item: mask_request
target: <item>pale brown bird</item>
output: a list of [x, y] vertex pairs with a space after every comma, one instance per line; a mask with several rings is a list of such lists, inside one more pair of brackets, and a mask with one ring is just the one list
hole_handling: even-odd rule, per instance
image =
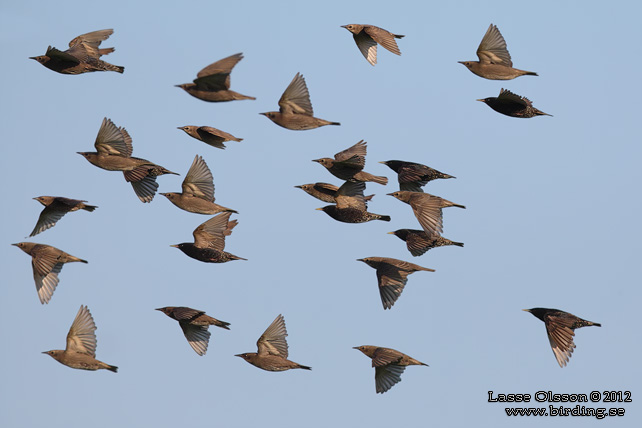
[[587, 326], [596, 326], [601, 327], [601, 324], [582, 319], [574, 315], [557, 309], [542, 308], [522, 309], [530, 313], [545, 323], [548, 338], [555, 357], [560, 367], [565, 367], [569, 361], [576, 346], [573, 340], [575, 329]]
[[334, 159], [330, 158], [323, 158], [312, 160], [322, 165], [332, 174], [336, 177], [345, 180], [369, 182], [374, 182], [379, 184], [386, 185], [388, 181], [388, 177], [379, 176], [375, 176], [362, 170], [365, 165], [365, 157], [367, 153], [367, 142], [361, 140], [347, 149], [335, 154]]
[[11, 245], [16, 246], [32, 257], [32, 265], [33, 275], [39, 299], [42, 305], [49, 302], [59, 282], [58, 276], [65, 263], [76, 262], [88, 263], [87, 261], [69, 254], [57, 248], [48, 245], [29, 242], [22, 242]]
[[346, 223], [362, 223], [374, 220], [390, 221], [390, 216], [371, 213], [367, 211], [367, 207], [366, 200], [364, 196], [365, 182], [357, 182], [347, 181], [337, 190], [335, 198], [336, 205], [330, 205], [316, 209], [323, 211], [335, 220]]
[[537, 76], [537, 73], [516, 69], [512, 67], [512, 61], [505, 40], [495, 25], [491, 23], [477, 50], [477, 54], [479, 61], [459, 61], [473, 73], [481, 77], [492, 80], [510, 80], [523, 75], [528, 75]]
[[305, 130], [312, 129], [327, 125], [340, 125], [340, 123], [317, 118], [313, 116], [313, 110], [306, 82], [301, 74], [297, 73], [282, 95], [279, 101], [279, 111], [260, 113], [268, 118], [278, 125], [287, 129], [294, 130]]
[[443, 231], [443, 221], [442, 208], [455, 206], [463, 209], [467, 208], [463, 205], [456, 204], [440, 197], [425, 193], [406, 191], [399, 191], [388, 194], [411, 206], [415, 216], [426, 233], [430, 236], [440, 235]]
[[213, 63], [204, 68], [197, 74], [197, 78], [191, 83], [174, 85], [181, 88], [191, 95], [204, 101], [211, 102], [222, 102], [236, 100], [255, 100], [255, 97], [247, 96], [230, 90], [230, 74], [235, 65], [243, 58], [242, 53], [237, 53]]
[[[313, 183], [296, 186], [293, 186], [301, 189], [305, 192], [319, 200], [330, 203], [336, 203], [337, 192], [339, 189], [339, 187], [328, 183], [318, 182], [317, 183]], [[364, 197], [366, 202], [371, 200], [375, 195], [369, 195]]]
[[427, 268], [411, 263], [392, 258], [382, 257], [369, 257], [362, 259], [357, 259], [357, 261], [361, 261], [365, 263], [376, 270], [377, 279], [381, 298], [384, 309], [391, 309], [401, 294], [407, 282], [408, 275], [418, 271], [423, 271], [434, 272], [434, 269]]
[[229, 330], [230, 323], [218, 320], [205, 314], [205, 312], [187, 307], [164, 307], [157, 309], [178, 322], [189, 344], [196, 353], [201, 356], [205, 355], [207, 350], [211, 334], [208, 329], [211, 324], [221, 328]]
[[113, 33], [113, 29], [105, 29], [84, 34], [76, 37], [69, 44], [69, 49], [64, 52], [50, 46], [48, 47], [45, 55], [29, 58], [35, 60], [44, 66], [52, 70], [62, 74], [79, 74], [97, 71], [114, 71], [120, 73], [124, 73], [124, 67], [120, 66], [116, 66], [101, 60], [100, 57], [108, 54], [114, 51], [114, 48], [106, 48], [100, 49], [99, 45]]
[[528, 98], [520, 96], [502, 88], [498, 97], [490, 97], [483, 99], [477, 99], [477, 101], [483, 102], [496, 111], [507, 116], [521, 118], [531, 118], [535, 116], [544, 115], [553, 116], [537, 109], [532, 106], [532, 102]]
[[406, 36], [394, 34], [384, 29], [372, 25], [352, 24], [340, 26], [351, 32], [359, 49], [368, 62], [374, 66], [377, 62], [377, 44], [379, 44], [394, 54], [401, 55], [400, 51], [394, 38], [400, 39]]
[[238, 224], [237, 220], [229, 221], [231, 212], [223, 212], [203, 223], [196, 228], [193, 233], [194, 243], [183, 243], [170, 246], [179, 249], [188, 256], [203, 262], [214, 263], [222, 263], [234, 260], [247, 260], [224, 251], [225, 243], [225, 237], [231, 234], [233, 228]]
[[228, 212], [237, 213], [237, 211], [215, 204], [213, 177], [209, 168], [201, 156], [197, 154], [182, 184], [182, 193], [160, 193], [176, 206], [186, 211], [194, 213], [211, 215], [221, 212]]
[[406, 242], [408, 250], [414, 256], [418, 256], [422, 255], [430, 249], [442, 246], [449, 246], [453, 245], [455, 246], [464, 247], [464, 244], [459, 242], [455, 242], [437, 235], [428, 235], [424, 230], [404, 229], [400, 229], [393, 232], [388, 232], [388, 234], [393, 234], [405, 242]]
[[352, 349], [357, 349], [372, 359], [372, 365], [375, 369], [375, 375], [376, 393], [384, 393], [401, 381], [401, 375], [407, 366], [412, 365], [417, 365], [428, 366], [428, 365], [398, 351], [393, 349], [368, 345], [363, 345]]
[[117, 127], [109, 118], [104, 118], [94, 144], [98, 152], [77, 152], [92, 164], [102, 169], [113, 171], [122, 171], [126, 181], [130, 182], [138, 198], [144, 203], [152, 201], [158, 187], [155, 177], [165, 174], [179, 175], [145, 159], [132, 157], [133, 148], [131, 136], [123, 127]]
[[257, 341], [258, 353], [246, 353], [235, 355], [242, 358], [249, 363], [263, 370], [278, 372], [293, 369], [300, 369], [311, 370], [311, 367], [302, 365], [288, 360], [288, 345], [286, 340], [287, 332], [284, 319], [282, 315], [278, 315], [276, 318]]
[[90, 212], [92, 212], [98, 207], [86, 204], [84, 200], [78, 200], [62, 197], [44, 196], [33, 198], [46, 207], [43, 209], [33, 230], [29, 236], [32, 237], [52, 227], [67, 213], [77, 211], [81, 209]]
[[95, 354], [97, 343], [95, 332], [97, 328], [91, 314], [86, 306], [81, 306], [69, 331], [67, 337], [65, 350], [51, 350], [42, 353], [49, 355], [60, 363], [72, 368], [93, 371], [101, 369], [109, 370], [117, 373], [118, 367], [107, 364], [96, 359]]
[[243, 140], [223, 131], [217, 129], [209, 126], [184, 126], [177, 128], [182, 130], [190, 136], [207, 144], [220, 149], [225, 149], [226, 145], [222, 144], [227, 141], [234, 141], [239, 142]]

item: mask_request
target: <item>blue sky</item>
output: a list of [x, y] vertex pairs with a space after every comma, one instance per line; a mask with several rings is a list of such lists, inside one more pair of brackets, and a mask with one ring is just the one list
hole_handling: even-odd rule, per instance
[[[630, 1], [615, 6], [601, 2], [446, 2], [438, 4], [411, 2], [186, 2], [180, 5], [116, 1], [90, 6], [85, 2], [25, 2], [0, 4], [0, 42], [4, 53], [1, 139], [6, 147], [0, 161], [5, 197], [0, 250], [6, 276], [2, 287], [0, 424], [7, 427], [30, 426], [172, 426], [183, 423], [230, 427], [423, 426], [540, 426], [541, 417], [506, 417], [503, 404], [487, 402], [488, 393], [631, 391], [633, 403], [597, 403], [593, 407], [624, 407], [627, 414], [607, 423], [620, 426], [638, 426], [642, 349], [637, 319], [640, 300], [640, 120], [640, 5]], [[158, 177], [159, 192], [176, 192], [196, 153], [204, 157], [214, 176], [217, 203], [238, 210], [238, 225], [226, 242], [226, 250], [249, 260], [216, 265], [196, 262], [168, 245], [191, 241], [193, 229], [210, 217], [181, 211], [160, 195], [143, 205], [120, 174], [97, 169], [75, 152], [91, 150], [103, 116], [126, 128], [133, 138], [134, 153], [182, 175]], [[364, 138], [368, 143], [367, 172], [390, 177], [389, 185], [368, 184], [366, 194], [376, 193], [369, 210], [392, 216], [392, 221], [352, 225], [337, 222], [315, 208], [325, 205], [292, 186], [319, 181], [341, 183], [312, 160], [339, 152]], [[466, 246], [435, 249], [415, 259], [389, 230], [419, 227], [408, 206], [385, 194], [397, 190], [395, 173], [377, 162], [393, 159], [421, 162], [458, 178], [429, 183], [427, 191], [468, 207], [444, 210], [444, 236]], [[77, 35], [108, 27], [116, 31], [102, 46], [117, 48], [106, 60], [125, 67], [125, 73], [56, 74], [27, 57], [44, 54], [48, 44], [63, 49]], [[64, 347], [66, 334], [81, 304], [88, 305], [98, 327], [98, 359], [120, 367], [119, 373], [72, 371], [40, 352]], [[276, 109], [280, 95], [298, 71], [306, 78], [316, 116], [343, 125], [298, 132], [282, 129], [257, 113]], [[456, 62], [476, 59], [475, 51], [490, 22], [499, 26], [516, 67], [540, 74], [505, 82], [483, 80]], [[211, 104], [195, 99], [172, 85], [190, 82], [202, 67], [239, 51], [246, 56], [232, 72], [232, 89], [258, 100]], [[65, 266], [50, 304], [40, 305], [34, 287], [29, 257], [9, 244], [26, 240], [52, 245], [90, 262]], [[559, 369], [548, 343], [543, 323], [520, 309], [539, 306], [559, 308], [603, 325], [576, 331], [576, 350], [567, 368]], [[279, 313], [285, 315], [291, 359], [314, 370], [265, 373], [233, 355], [256, 350], [256, 340]], [[355, 259], [372, 256], [395, 257], [437, 270], [414, 273], [392, 311], [382, 310], [374, 270]], [[153, 309], [164, 306], [191, 306], [232, 324], [230, 332], [213, 327], [207, 356], [196, 356], [174, 321]], [[362, 345], [393, 347], [431, 366], [407, 368], [400, 383], [384, 395], [376, 395], [370, 360], [352, 347]], [[380, 48], [376, 68], [366, 62], [343, 24], [369, 23], [406, 36], [399, 43], [401, 58]], [[55, 227], [27, 240], [42, 208], [33, 198], [42, 194], [84, 199], [99, 209], [66, 215]], [[502, 87], [531, 99], [536, 107], [554, 116], [524, 120], [502, 116], [474, 99], [497, 95]], [[210, 125], [244, 139], [219, 150], [199, 142], [175, 128], [186, 125]], [[591, 426], [605, 423], [591, 418], [543, 418], [549, 426]]]

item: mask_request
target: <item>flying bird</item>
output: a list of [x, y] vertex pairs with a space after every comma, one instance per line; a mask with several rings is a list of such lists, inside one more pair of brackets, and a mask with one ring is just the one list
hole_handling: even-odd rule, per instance
[[120, 73], [124, 73], [124, 67], [120, 66], [116, 66], [101, 60], [101, 56], [109, 54], [114, 51], [114, 48], [99, 48], [101, 42], [107, 39], [113, 33], [113, 29], [105, 29], [84, 34], [76, 37], [69, 44], [69, 50], [62, 51], [50, 46], [48, 47], [45, 55], [29, 58], [35, 60], [44, 66], [58, 73], [72, 75], [98, 71], [114, 71]]
[[376, 393], [384, 393], [401, 381], [401, 375], [407, 366], [412, 365], [417, 365], [428, 366], [428, 365], [398, 351], [393, 349], [368, 345], [361, 346], [352, 348], [357, 349], [372, 359], [372, 365], [375, 369], [375, 377]]
[[443, 221], [442, 208], [455, 206], [463, 209], [467, 208], [463, 205], [456, 204], [443, 198], [426, 193], [406, 191], [399, 191], [388, 194], [411, 206], [415, 216], [426, 233], [430, 236], [440, 235], [443, 231]]
[[193, 80], [193, 83], [174, 85], [181, 88], [194, 97], [209, 102], [221, 102], [237, 100], [255, 100], [255, 97], [247, 96], [230, 90], [230, 74], [235, 65], [243, 58], [242, 53], [237, 53], [213, 63], [204, 68], [197, 74], [197, 78]]
[[431, 181], [437, 179], [442, 179], [457, 178], [451, 175], [443, 173], [437, 170], [422, 164], [412, 162], [396, 160], [391, 160], [379, 162], [387, 166], [397, 173], [400, 190], [405, 191], [424, 192], [421, 188]]
[[132, 157], [133, 148], [131, 136], [123, 127], [117, 127], [109, 118], [104, 118], [94, 144], [98, 152], [77, 152], [92, 164], [102, 169], [113, 171], [122, 171], [126, 181], [130, 182], [138, 198], [144, 203], [152, 201], [158, 187], [155, 177], [165, 174], [179, 175], [145, 159]]
[[235, 141], [239, 142], [243, 140], [223, 131], [217, 129], [209, 126], [189, 126], [178, 127], [190, 136], [211, 146], [221, 149], [225, 149], [226, 145], [222, 144], [227, 141]]
[[[336, 203], [336, 198], [338, 194], [339, 187], [328, 183], [320, 182], [316, 182], [318, 183], [313, 183], [294, 186], [295, 188], [299, 188], [310, 195], [322, 201], [330, 203]], [[369, 195], [364, 197], [366, 202], [372, 199], [375, 195]]]
[[388, 177], [379, 176], [375, 176], [367, 172], [363, 171], [365, 164], [365, 159], [367, 152], [367, 142], [361, 140], [347, 149], [335, 154], [333, 159], [328, 157], [313, 160], [326, 168], [334, 176], [343, 180], [370, 182], [374, 182], [379, 184], [386, 185], [388, 181]]
[[194, 160], [182, 184], [182, 193], [171, 192], [169, 193], [160, 193], [176, 206], [186, 211], [194, 213], [212, 215], [221, 212], [228, 212], [237, 213], [237, 211], [215, 204], [213, 177], [209, 168], [201, 156], [196, 155]]
[[194, 243], [183, 243], [170, 246], [180, 249], [185, 254], [190, 257], [203, 262], [214, 263], [224, 263], [233, 260], [247, 260], [224, 251], [225, 243], [225, 237], [231, 234], [233, 228], [238, 224], [237, 220], [229, 221], [232, 212], [223, 212], [203, 223], [196, 228], [193, 233]]
[[97, 342], [95, 332], [97, 328], [90, 312], [86, 306], [81, 306], [69, 331], [67, 337], [65, 350], [51, 350], [42, 353], [49, 355], [57, 361], [62, 364], [75, 369], [89, 370], [93, 371], [101, 369], [105, 369], [117, 373], [118, 367], [104, 363], [96, 359], [96, 352]]
[[352, 24], [340, 26], [346, 29], [352, 33], [355, 41], [359, 49], [368, 62], [374, 66], [377, 62], [377, 43], [389, 51], [397, 55], [402, 55], [394, 38], [400, 39], [406, 36], [394, 34], [384, 29], [372, 25]]
[[13, 244], [32, 257], [32, 263], [33, 275], [36, 286], [38, 296], [41, 304], [45, 304], [49, 302], [59, 282], [58, 275], [61, 271], [65, 263], [76, 262], [88, 263], [87, 261], [69, 254], [52, 246], [28, 242], [22, 242]]
[[477, 50], [477, 55], [480, 61], [460, 61], [459, 63], [464, 65], [473, 73], [481, 77], [492, 80], [510, 80], [523, 75], [528, 75], [537, 76], [537, 73], [516, 69], [512, 67], [513, 64], [504, 39], [497, 27], [491, 23]]
[[288, 360], [288, 345], [286, 340], [287, 332], [285, 322], [282, 315], [278, 315], [276, 318], [257, 341], [258, 352], [254, 353], [246, 353], [235, 355], [242, 358], [249, 363], [263, 370], [277, 372], [293, 369], [300, 369], [311, 370], [311, 367], [302, 365]]
[[205, 314], [205, 312], [187, 307], [164, 307], [157, 309], [178, 322], [189, 344], [196, 353], [200, 356], [205, 355], [211, 334], [208, 329], [211, 324], [221, 328], [228, 330], [230, 323], [218, 320]]
[[294, 130], [307, 130], [316, 128], [327, 125], [341, 125], [337, 122], [332, 122], [322, 119], [314, 117], [308, 89], [305, 80], [301, 74], [297, 73], [282, 95], [279, 101], [279, 111], [260, 113], [278, 125], [287, 129]]
[[477, 99], [477, 101], [483, 102], [496, 111], [507, 116], [521, 118], [531, 118], [535, 116], [543, 115], [552, 116], [537, 109], [532, 106], [532, 102], [528, 98], [517, 95], [509, 91], [502, 88], [498, 97], [490, 97], [482, 99]]
[[393, 234], [405, 242], [406, 242], [407, 248], [413, 256], [421, 256], [429, 250], [436, 247], [453, 245], [461, 247], [465, 245], [459, 242], [455, 242], [437, 235], [428, 235], [424, 230], [404, 229], [400, 229], [393, 232], [388, 232], [388, 234]]
[[418, 271], [423, 271], [434, 272], [434, 269], [426, 268], [415, 264], [392, 258], [382, 257], [370, 257], [362, 259], [357, 259], [357, 261], [361, 261], [365, 263], [376, 270], [380, 295], [384, 309], [391, 309], [401, 294], [407, 282], [408, 275]]
[[601, 327], [601, 324], [582, 319], [574, 315], [557, 309], [542, 308], [522, 309], [530, 313], [545, 323], [547, 334], [552, 350], [559, 365], [562, 368], [566, 366], [576, 346], [573, 340], [575, 329], [587, 326], [596, 326]]
[[39, 201], [45, 207], [41, 212], [34, 228], [29, 236], [32, 237], [56, 225], [57, 222], [67, 213], [77, 211], [81, 209], [92, 213], [97, 207], [92, 205], [84, 204], [88, 201], [81, 200], [77, 200], [64, 197], [44, 196], [40, 196], [32, 199]]
[[347, 181], [337, 190], [335, 198], [336, 205], [329, 205], [316, 210], [323, 211], [335, 220], [346, 223], [362, 223], [374, 220], [390, 221], [390, 216], [371, 213], [367, 211], [366, 199], [364, 196], [365, 182], [355, 182]]

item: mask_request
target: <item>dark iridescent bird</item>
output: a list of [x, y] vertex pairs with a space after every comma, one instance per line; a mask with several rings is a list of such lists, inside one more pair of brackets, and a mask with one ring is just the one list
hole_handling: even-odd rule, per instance
[[224, 251], [225, 243], [225, 237], [231, 234], [233, 228], [238, 224], [237, 220], [229, 221], [231, 212], [224, 212], [212, 218], [198, 226], [193, 233], [194, 243], [183, 243], [170, 246], [179, 249], [188, 256], [197, 260], [210, 263], [224, 263], [233, 260], [247, 260]]
[[174, 85], [181, 88], [191, 95], [204, 101], [211, 102], [221, 102], [237, 100], [254, 100], [257, 98], [240, 94], [230, 90], [230, 74], [235, 65], [243, 58], [242, 53], [237, 53], [213, 63], [204, 68], [197, 74], [197, 78], [191, 83]]
[[388, 178], [381, 176], [375, 176], [362, 170], [365, 165], [365, 159], [367, 152], [367, 142], [361, 140], [354, 145], [347, 149], [335, 154], [334, 159], [330, 158], [323, 158], [312, 160], [322, 165], [332, 174], [336, 177], [345, 180], [369, 182], [373, 182], [384, 185], [388, 183]]
[[277, 372], [293, 369], [300, 369], [311, 370], [311, 367], [302, 365], [288, 360], [288, 345], [286, 340], [287, 332], [284, 319], [282, 315], [278, 315], [276, 318], [257, 341], [258, 352], [254, 353], [246, 353], [235, 355], [242, 358], [249, 363], [263, 370]]
[[364, 196], [365, 182], [355, 182], [347, 181], [338, 189], [335, 198], [336, 205], [329, 205], [321, 208], [317, 208], [317, 210], [323, 211], [335, 220], [346, 223], [362, 223], [374, 220], [390, 221], [390, 216], [371, 213], [367, 211], [367, 207], [366, 200]]
[[377, 44], [379, 44], [392, 53], [398, 55], [402, 55], [394, 38], [400, 39], [406, 36], [394, 34], [384, 29], [372, 25], [352, 24], [340, 26], [346, 29], [352, 33], [355, 41], [359, 49], [368, 62], [374, 66], [377, 62]]
[[215, 204], [213, 177], [209, 168], [201, 156], [197, 154], [182, 184], [182, 193], [177, 193], [173, 192], [160, 194], [169, 199], [176, 206], [186, 211], [194, 213], [212, 215], [221, 212], [228, 212], [237, 213], [237, 211]]
[[22, 242], [11, 245], [16, 246], [32, 257], [32, 268], [38, 296], [41, 304], [45, 304], [49, 302], [59, 282], [58, 275], [61, 271], [65, 263], [76, 262], [88, 263], [87, 261], [69, 254], [57, 248], [48, 245], [29, 242]]
[[428, 365], [396, 350], [382, 347], [367, 345], [352, 348], [357, 349], [372, 359], [372, 365], [375, 369], [375, 375], [376, 393], [384, 393], [401, 381], [401, 375], [407, 366], [412, 365], [417, 365], [428, 366]]
[[477, 101], [483, 102], [496, 111], [507, 116], [521, 118], [531, 118], [535, 116], [544, 115], [553, 116], [537, 109], [532, 106], [532, 102], [528, 98], [517, 95], [509, 91], [502, 88], [498, 97], [490, 97], [483, 99], [477, 99]]
[[393, 232], [387, 232], [396, 236], [405, 242], [410, 253], [414, 256], [420, 256], [427, 252], [430, 249], [442, 246], [449, 246], [453, 245], [461, 247], [464, 247], [464, 244], [459, 242], [455, 242], [437, 235], [428, 235], [424, 230], [400, 229]]
[[357, 259], [357, 261], [361, 261], [365, 263], [376, 270], [377, 279], [381, 298], [384, 309], [391, 309], [401, 294], [407, 282], [408, 275], [418, 271], [423, 271], [434, 272], [434, 269], [426, 268], [415, 264], [392, 258], [382, 257], [369, 257], [362, 259]]
[[276, 124], [287, 129], [294, 130], [307, 130], [316, 128], [327, 125], [341, 125], [337, 122], [333, 122], [314, 117], [314, 114], [306, 82], [301, 74], [297, 73], [282, 95], [279, 101], [279, 112], [275, 111], [260, 113], [268, 118]]
[[481, 77], [492, 80], [510, 80], [523, 75], [528, 75], [537, 76], [537, 73], [516, 69], [512, 67], [512, 61], [505, 40], [495, 25], [491, 23], [477, 50], [477, 54], [479, 61], [459, 61], [473, 73]]
[[196, 353], [201, 356], [205, 355], [207, 350], [209, 341], [211, 334], [208, 329], [211, 324], [221, 328], [228, 330], [230, 323], [218, 320], [205, 314], [205, 312], [187, 307], [164, 307], [157, 309], [178, 322], [189, 344]]
[[81, 305], [67, 336], [65, 350], [51, 350], [42, 353], [49, 355], [57, 361], [62, 364], [75, 369], [89, 370], [93, 371], [101, 369], [105, 369], [117, 373], [118, 367], [107, 364], [96, 359], [96, 352], [97, 342], [95, 332], [97, 328], [90, 312], [86, 306]]
[[45, 196], [40, 196], [32, 199], [36, 200], [45, 206], [41, 213], [33, 230], [29, 236], [32, 237], [52, 227], [67, 213], [77, 211], [81, 209], [90, 212], [92, 212], [98, 207], [86, 204], [84, 200], [77, 200], [63, 197]]
[[157, 176], [165, 174], [179, 175], [149, 161], [141, 158], [132, 157], [133, 148], [131, 136], [123, 127], [117, 127], [109, 118], [104, 118], [94, 144], [98, 152], [77, 152], [92, 164], [102, 169], [113, 171], [122, 171], [126, 181], [130, 182], [137, 196], [143, 202], [151, 202], [158, 187], [156, 180]]
[[426, 233], [431, 236], [434, 236], [443, 233], [443, 221], [442, 208], [451, 207], [458, 207], [463, 209], [467, 208], [463, 205], [456, 204], [440, 197], [425, 193], [405, 191], [399, 191], [388, 194], [411, 206], [415, 216]]
[[[313, 183], [296, 186], [293, 187], [299, 188], [315, 198], [325, 202], [332, 203], [336, 203], [336, 198], [339, 187], [328, 183], [319, 182]], [[371, 200], [375, 195], [369, 195], [364, 197], [365, 201]]]
[[63, 74], [79, 74], [97, 71], [114, 71], [120, 73], [124, 73], [124, 67], [120, 66], [116, 66], [101, 60], [100, 56], [109, 54], [114, 51], [114, 48], [99, 48], [101, 42], [107, 39], [113, 33], [113, 29], [105, 29], [84, 34], [76, 37], [69, 44], [69, 49], [64, 52], [50, 46], [48, 47], [45, 55], [29, 58], [35, 60], [44, 66], [56, 72]]
[[421, 188], [431, 181], [437, 179], [442, 179], [457, 178], [453, 176], [446, 174], [422, 164], [411, 162], [396, 160], [391, 160], [379, 162], [389, 167], [398, 174], [398, 181], [400, 185], [400, 190], [405, 191], [424, 192]]
[[234, 141], [239, 142], [243, 140], [223, 131], [217, 129], [209, 126], [184, 126], [177, 128], [182, 130], [192, 137], [214, 147], [221, 149], [225, 149], [226, 145], [222, 144], [227, 141]]
[[587, 326], [596, 326], [601, 327], [601, 324], [582, 319], [574, 315], [557, 309], [542, 308], [522, 309], [530, 313], [545, 323], [548, 338], [555, 357], [560, 367], [565, 367], [569, 361], [576, 346], [573, 340], [575, 329]]

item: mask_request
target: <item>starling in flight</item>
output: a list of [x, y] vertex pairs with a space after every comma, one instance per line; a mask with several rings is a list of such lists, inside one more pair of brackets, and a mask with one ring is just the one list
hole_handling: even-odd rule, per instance
[[174, 85], [181, 88], [191, 95], [204, 101], [211, 102], [222, 102], [236, 100], [255, 100], [255, 97], [248, 96], [229, 90], [230, 86], [230, 74], [235, 65], [243, 58], [242, 52], [228, 57], [211, 64], [204, 68], [197, 74], [197, 78], [191, 83]]
[[523, 310], [530, 313], [545, 323], [548, 338], [555, 357], [558, 363], [562, 368], [566, 366], [576, 346], [573, 340], [575, 329], [587, 326], [596, 326], [601, 327], [601, 324], [585, 320], [566, 312], [556, 309], [540, 308], [524, 309]]
[[327, 125], [341, 125], [337, 122], [332, 122], [314, 117], [313, 110], [307, 86], [303, 77], [300, 73], [297, 73], [282, 95], [279, 101], [279, 111], [265, 112], [260, 114], [265, 116], [278, 125], [287, 129], [294, 130], [304, 130], [313, 129]]
[[352, 24], [341, 26], [353, 34], [354, 39], [360, 51], [370, 64], [374, 66], [377, 62], [377, 44], [379, 44], [394, 54], [401, 55], [400, 51], [394, 38], [402, 39], [405, 35], [397, 35], [378, 27], [370, 25]]
[[67, 337], [65, 350], [52, 350], [44, 352], [62, 364], [75, 369], [92, 370], [106, 369], [117, 373], [118, 367], [110, 365], [95, 359], [95, 354], [97, 343], [95, 332], [96, 326], [91, 314], [86, 306], [81, 306], [69, 331]]
[[206, 126], [184, 126], [177, 128], [186, 132], [190, 136], [207, 144], [220, 149], [225, 149], [225, 145], [223, 143], [227, 141], [235, 141], [239, 142], [244, 139], [237, 138], [230, 134], [212, 127]]
[[182, 193], [160, 193], [176, 206], [186, 211], [194, 213], [212, 215], [221, 212], [228, 212], [237, 213], [237, 211], [215, 204], [213, 178], [210, 170], [201, 156], [197, 154], [182, 184]]
[[32, 257], [32, 263], [33, 275], [37, 291], [41, 304], [45, 304], [49, 302], [59, 282], [58, 275], [65, 263], [76, 262], [88, 263], [87, 261], [76, 257], [69, 254], [52, 246], [28, 242], [22, 242], [11, 245], [16, 246]]
[[263, 370], [277, 372], [293, 369], [300, 369], [311, 370], [311, 367], [305, 366], [288, 360], [288, 345], [286, 340], [287, 332], [284, 319], [282, 315], [278, 315], [276, 318], [257, 341], [258, 353], [246, 353], [235, 355], [242, 358], [249, 363]]
[[483, 99], [477, 99], [477, 101], [483, 102], [496, 111], [507, 116], [521, 118], [531, 118], [535, 116], [544, 115], [553, 116], [537, 109], [532, 106], [532, 102], [527, 97], [522, 97], [502, 88], [498, 97], [490, 97]]
[[365, 187], [365, 182], [355, 182], [347, 181], [338, 189], [335, 198], [336, 205], [330, 205], [316, 209], [323, 211], [331, 217], [338, 221], [348, 223], [362, 223], [374, 220], [390, 221], [390, 216], [371, 213], [367, 211], [366, 199], [363, 194]]
[[465, 209], [465, 206], [453, 203], [440, 197], [425, 193], [405, 191], [399, 191], [388, 194], [408, 204], [412, 207], [415, 216], [426, 233], [430, 236], [434, 236], [443, 233], [443, 225], [442, 208], [454, 206]]
[[384, 309], [391, 309], [401, 294], [407, 282], [408, 275], [418, 271], [423, 271], [434, 272], [434, 269], [427, 268], [411, 263], [392, 258], [380, 257], [368, 257], [370, 258], [356, 259], [365, 263], [376, 270], [380, 294]]
[[100, 59], [101, 55], [106, 55], [114, 51], [114, 48], [99, 48], [100, 43], [107, 39], [113, 33], [113, 29], [105, 29], [84, 34], [76, 37], [69, 44], [69, 49], [64, 52], [50, 46], [48, 48], [45, 55], [29, 58], [36, 60], [44, 66], [52, 70], [62, 74], [79, 74], [97, 71], [114, 71], [120, 73], [124, 73], [124, 67], [110, 64]]
[[130, 182], [138, 198], [143, 202], [151, 202], [158, 187], [155, 177], [165, 174], [177, 174], [147, 160], [131, 156], [133, 149], [132, 140], [128, 132], [123, 127], [117, 127], [109, 118], [104, 118], [94, 144], [98, 152], [77, 152], [92, 164], [102, 169], [113, 171], [123, 171], [126, 182]]
[[506, 43], [498, 28], [491, 23], [477, 50], [477, 54], [479, 61], [459, 61], [473, 73], [481, 77], [492, 80], [510, 80], [523, 75], [528, 75], [537, 76], [537, 73], [512, 68], [512, 61]]
[[209, 325], [212, 325], [229, 330], [229, 323], [218, 320], [205, 314], [205, 312], [187, 307], [165, 307], [157, 309], [178, 322], [189, 344], [198, 355], [202, 356], [206, 354], [211, 333], [208, 331]]
[[[324, 202], [332, 203], [336, 203], [336, 198], [339, 187], [328, 183], [318, 182], [317, 183], [313, 183], [296, 186], [293, 187], [299, 188], [303, 190], [310, 195]], [[369, 195], [364, 197], [365, 201], [371, 200], [375, 195]]]
[[428, 235], [424, 230], [400, 229], [393, 232], [388, 232], [389, 234], [393, 234], [402, 240], [406, 242], [408, 249], [413, 256], [421, 256], [429, 250], [436, 247], [453, 245], [461, 247], [465, 245], [459, 242], [455, 242], [437, 235]]
[[411, 162], [395, 160], [390, 160], [381, 162], [380, 163], [385, 164], [398, 174], [398, 181], [400, 185], [400, 190], [405, 191], [424, 192], [421, 188], [431, 181], [437, 179], [442, 179], [457, 178], [453, 176], [446, 174], [422, 164]]
[[312, 160], [322, 165], [332, 174], [336, 177], [345, 180], [369, 182], [374, 182], [379, 184], [386, 185], [388, 181], [387, 177], [379, 176], [375, 176], [362, 170], [365, 165], [365, 157], [367, 153], [367, 143], [362, 140], [352, 146], [334, 155], [334, 159], [330, 158], [323, 158]]
[[356, 347], [352, 349], [357, 349], [372, 359], [372, 365], [375, 369], [375, 375], [376, 393], [384, 393], [401, 381], [401, 375], [407, 366], [412, 365], [419, 365], [428, 366], [428, 365], [400, 352], [393, 349], [367, 345]]
[[54, 226], [66, 213], [76, 211], [81, 209], [92, 212], [98, 207], [90, 205], [84, 203], [84, 200], [77, 200], [63, 197], [43, 196], [33, 198], [45, 206], [39, 217], [36, 225], [29, 236], [32, 237]]
[[198, 226], [193, 233], [194, 243], [183, 243], [171, 246], [179, 249], [188, 256], [197, 260], [210, 263], [222, 263], [234, 260], [247, 260], [224, 251], [225, 241], [225, 237], [231, 234], [233, 228], [238, 224], [237, 220], [228, 221], [232, 213], [230, 212], [224, 212], [212, 218]]

